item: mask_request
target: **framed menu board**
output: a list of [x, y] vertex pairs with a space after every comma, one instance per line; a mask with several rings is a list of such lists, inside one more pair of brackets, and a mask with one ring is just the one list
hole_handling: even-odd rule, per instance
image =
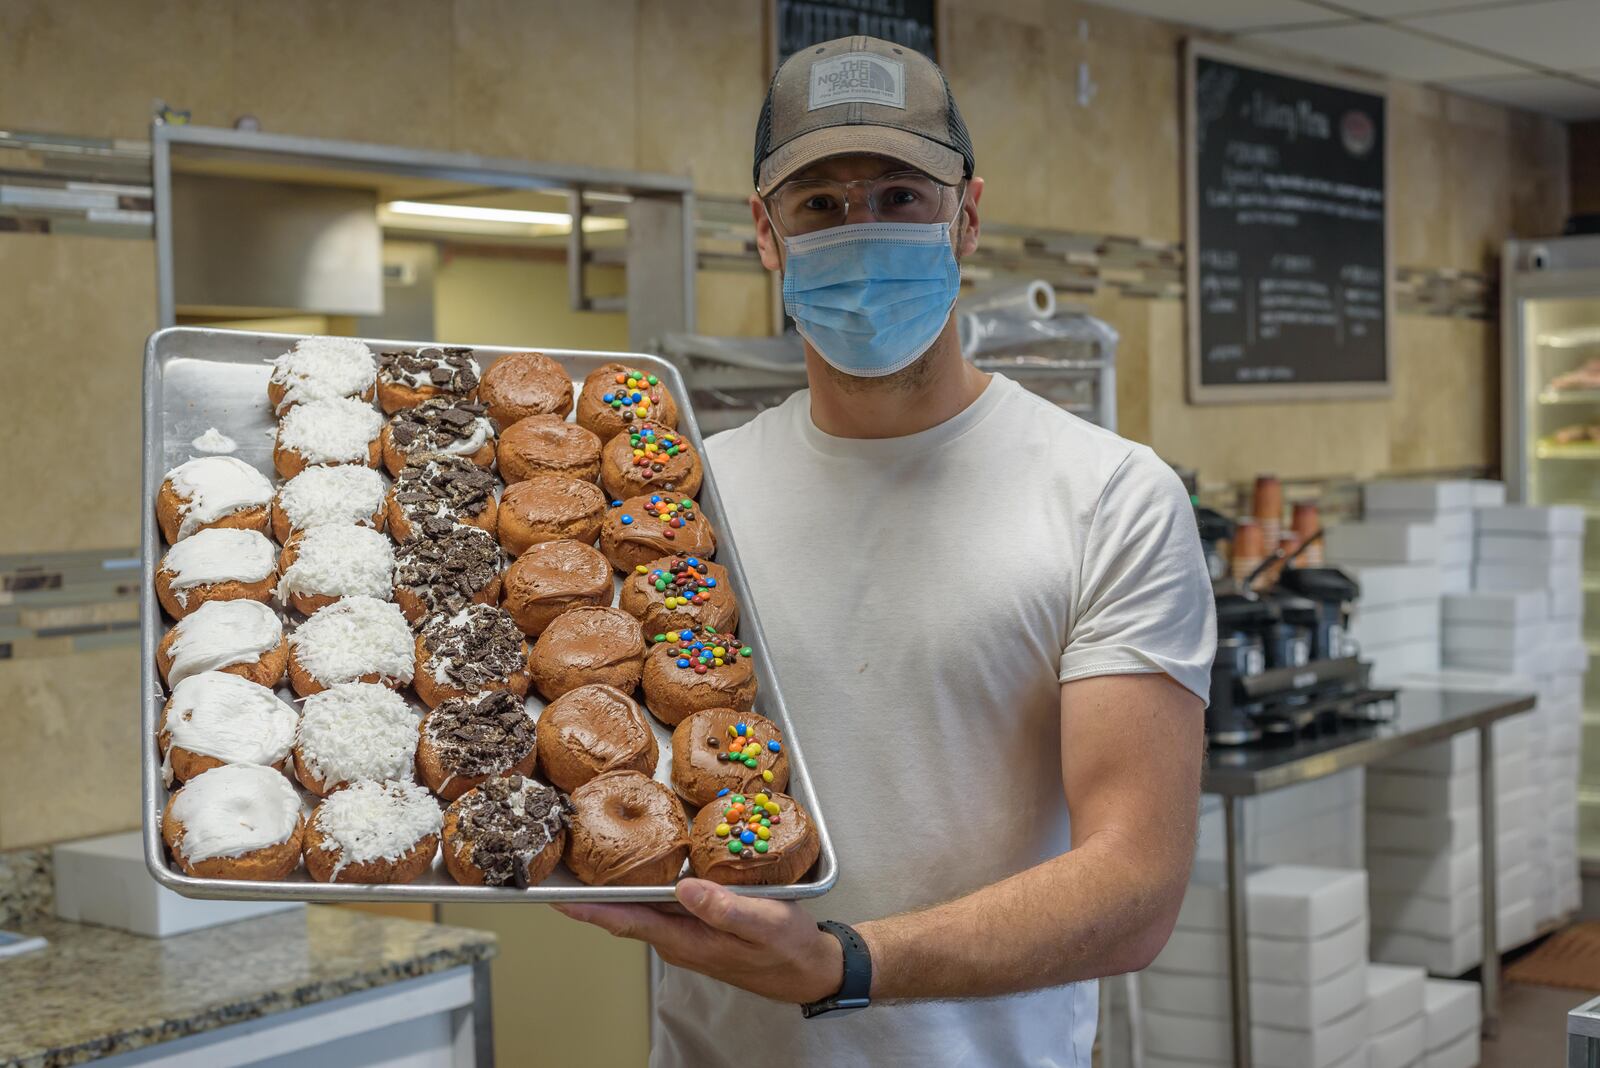
[[1381, 83], [1326, 73], [1192, 39], [1185, 47], [1187, 340], [1189, 400], [1194, 403], [1383, 397], [1389, 395], [1390, 324], [1393, 317], [1387, 180], [1387, 101]]

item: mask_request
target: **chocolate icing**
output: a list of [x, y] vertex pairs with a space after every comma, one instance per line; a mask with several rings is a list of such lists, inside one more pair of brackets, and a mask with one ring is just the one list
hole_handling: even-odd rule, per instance
[[781, 810], [770, 827], [769, 850], [763, 854], [747, 848], [737, 855], [728, 851], [729, 838], [716, 835], [715, 828], [725, 821], [724, 811], [730, 806], [732, 794], [713, 800], [695, 816], [691, 831], [690, 863], [696, 875], [721, 883], [742, 884], [766, 884], [791, 883], [802, 877], [815, 860], [819, 846], [814, 828], [808, 815], [790, 796], [766, 791]]
[[567, 853], [567, 864], [580, 879], [591, 885], [638, 885], [657, 881], [670, 868], [664, 880], [669, 882], [678, 874], [689, 844], [688, 825], [680, 803], [668, 788], [637, 771], [613, 771], [598, 776], [572, 792], [573, 818]]
[[563, 613], [546, 628], [535, 644], [530, 659], [530, 669], [541, 693], [551, 700], [580, 685], [597, 682], [614, 685], [628, 693], [637, 685], [644, 656], [644, 642], [638, 623], [627, 613], [613, 607], [578, 607]]
[[441, 613], [453, 615], [466, 608], [474, 596], [491, 584], [504, 566], [504, 554], [494, 536], [477, 527], [456, 524], [440, 534], [425, 522], [420, 535], [396, 549], [395, 585], [408, 590], [420, 600], [428, 617]]
[[[736, 635], [720, 633], [708, 634], [700, 629], [688, 642], [669, 634], [666, 641], [653, 642], [641, 675], [647, 706], [666, 723], [676, 723], [689, 713], [708, 708], [725, 707], [746, 710], [752, 706], [757, 686], [751, 657], [739, 655], [740, 642]], [[723, 664], [708, 666], [703, 673], [693, 670], [699, 655], [688, 648], [691, 642], [703, 642], [712, 647], [721, 646], [727, 650]], [[691, 666], [678, 666], [685, 659]]]
[[478, 397], [489, 406], [491, 416], [504, 427], [521, 418], [535, 414], [554, 414], [564, 418], [573, 408], [573, 385], [569, 376], [559, 363], [542, 353], [526, 352], [505, 355], [496, 360], [483, 374]]
[[414, 407], [399, 411], [391, 419], [389, 441], [403, 455], [441, 451], [471, 437], [478, 419], [486, 414], [487, 408], [483, 404], [439, 397], [423, 401]]
[[[639, 370], [613, 361], [587, 375], [579, 395], [575, 417], [577, 424], [590, 430], [605, 442], [641, 418], [631, 404], [616, 408], [603, 402], [604, 395], [625, 390], [625, 384], [616, 383], [616, 374]], [[670, 427], [676, 427], [678, 420], [677, 406], [664, 384], [658, 381], [656, 385], [630, 391], [629, 398], [634, 391], [651, 400], [650, 410], [642, 417]]]
[[[690, 497], [698, 491], [702, 480], [702, 469], [698, 452], [687, 438], [668, 427], [652, 421], [642, 421], [609, 439], [602, 453], [601, 481], [607, 492], [618, 498], [661, 492], [673, 492]], [[657, 442], [665, 442], [670, 437], [678, 451], [674, 455], [654, 454], [648, 463], [641, 464], [635, 454], [634, 438], [647, 432], [653, 433]]]
[[428, 384], [443, 393], [464, 396], [478, 385], [477, 367], [470, 348], [429, 346], [414, 350], [398, 350], [380, 353], [378, 357], [378, 373], [381, 380], [411, 385], [412, 381], [405, 372], [427, 380]]
[[609, 606], [612, 594], [612, 567], [603, 555], [590, 546], [573, 540], [558, 540], [535, 544], [520, 555], [510, 566], [503, 578], [502, 603], [528, 632], [540, 631], [564, 609], [576, 605]]
[[497, 482], [494, 475], [461, 456], [436, 456], [421, 463], [407, 464], [397, 476], [393, 492], [402, 513], [419, 534], [436, 536], [448, 532], [456, 520], [480, 514], [492, 501]]
[[593, 683], [570, 691], [546, 706], [538, 721], [538, 744], [545, 775], [562, 788], [573, 789], [597, 775], [614, 770], [631, 770], [652, 774], [659, 755], [657, 741], [640, 707], [631, 697], [612, 686]]
[[[643, 565], [644, 571], [636, 570], [624, 580], [618, 605], [639, 619], [647, 635], [686, 628], [697, 629], [709, 623], [719, 633], [732, 630], [738, 622], [738, 607], [726, 568], [695, 556], [679, 554], [660, 558]], [[665, 598], [692, 595], [697, 591], [704, 597], [703, 601], [666, 607]], [[692, 572], [715, 581], [714, 587], [689, 578]], [[687, 562], [693, 558], [699, 566], [691, 568]]]
[[503, 525], [508, 520], [525, 524], [537, 532], [564, 536], [572, 528], [592, 523], [604, 508], [604, 496], [594, 484], [549, 474], [536, 474], [507, 488], [501, 502]]
[[520, 420], [502, 433], [496, 450], [502, 476], [508, 482], [520, 481], [541, 472], [592, 481], [599, 476], [601, 442], [593, 433], [556, 415], [533, 415]]
[[[606, 512], [600, 535], [601, 549], [619, 570], [630, 571], [639, 564], [679, 553], [708, 557], [716, 553], [716, 535], [712, 525], [691, 497], [677, 497], [681, 507], [673, 515], [681, 521], [681, 526], [675, 527], [659, 518], [652, 510], [651, 496], [672, 498], [672, 494], [642, 494], [612, 505]], [[681, 506], [682, 500], [689, 500], [689, 507]], [[624, 515], [632, 522], [622, 522]]]
[[570, 823], [572, 807], [568, 801], [554, 789], [536, 781], [516, 775], [489, 780], [452, 803], [449, 812], [456, 814], [458, 831], [471, 845], [470, 856], [473, 864], [484, 872], [486, 885], [514, 884], [526, 889], [528, 864]]
[[472, 692], [508, 680], [525, 666], [524, 636], [508, 613], [497, 607], [485, 604], [473, 604], [453, 616], [437, 615], [421, 631], [421, 642], [429, 655], [424, 669], [458, 688]]
[[[673, 732], [671, 776], [674, 788], [695, 807], [709, 803], [718, 789], [749, 793], [783, 791], [788, 784], [789, 762], [782, 735], [774, 723], [757, 713], [724, 708], [713, 708], [697, 712], [680, 722]], [[752, 739], [760, 748], [754, 768], [726, 758], [731, 749], [747, 741]], [[741, 723], [747, 726], [747, 735], [736, 740], [727, 730]], [[780, 744], [779, 752], [773, 753], [767, 745], [774, 740]], [[762, 779], [762, 771], [772, 771], [773, 779], [769, 782]]]
[[475, 777], [500, 773], [521, 761], [534, 749], [536, 741], [534, 720], [528, 714], [523, 700], [510, 691], [500, 690], [446, 700], [426, 716], [422, 729], [441, 766], [450, 776]]

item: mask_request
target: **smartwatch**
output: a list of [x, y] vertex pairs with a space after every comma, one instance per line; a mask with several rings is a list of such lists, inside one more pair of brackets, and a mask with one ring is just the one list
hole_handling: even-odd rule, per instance
[[800, 1006], [804, 1018], [811, 1018], [828, 1013], [846, 1014], [869, 1006], [872, 972], [871, 958], [866, 944], [856, 931], [848, 925], [831, 921], [820, 921], [817, 925], [819, 929], [835, 937], [840, 943], [843, 953], [843, 978], [840, 988], [834, 995]]

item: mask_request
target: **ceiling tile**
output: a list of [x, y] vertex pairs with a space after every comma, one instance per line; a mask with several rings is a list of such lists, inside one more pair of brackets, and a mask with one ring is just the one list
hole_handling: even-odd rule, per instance
[[1563, 78], [1544, 76], [1517, 78], [1473, 80], [1444, 84], [1451, 91], [1501, 104], [1538, 112], [1569, 121], [1600, 119], [1600, 71], [1590, 71], [1585, 75], [1597, 85], [1584, 85]]
[[1488, 7], [1502, 7], [1518, 4], [1540, 3], [1544, 0], [1326, 0], [1332, 9], [1345, 9], [1374, 17], [1390, 19], [1417, 15], [1434, 14]]
[[1594, 0], [1550, 0], [1540, 3], [1406, 19], [1405, 24], [1461, 43], [1496, 52], [1530, 64], [1557, 70], [1573, 70], [1594, 66], [1600, 46], [1600, 4]]
[[1339, 14], [1300, 0], [1205, 0], [1204, 4], [1191, 0], [1092, 0], [1097, 4], [1160, 19], [1224, 31], [1238, 31], [1267, 26], [1285, 26], [1336, 21], [1342, 18]]
[[1277, 31], [1251, 35], [1250, 41], [1270, 44], [1309, 55], [1323, 61], [1346, 65], [1409, 81], [1422, 82], [1501, 75], [1514, 76], [1528, 73], [1523, 67], [1376, 24], [1364, 23], [1349, 26]]

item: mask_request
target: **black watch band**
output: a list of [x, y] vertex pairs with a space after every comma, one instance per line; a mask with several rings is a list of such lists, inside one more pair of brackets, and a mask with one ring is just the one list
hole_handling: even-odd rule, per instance
[[865, 942], [855, 930], [847, 925], [832, 921], [820, 921], [817, 925], [819, 929], [835, 937], [840, 943], [843, 953], [843, 976], [840, 988], [833, 996], [800, 1006], [803, 1016], [809, 1018], [828, 1013], [846, 1013], [865, 1008], [870, 1004], [872, 969], [870, 954]]

